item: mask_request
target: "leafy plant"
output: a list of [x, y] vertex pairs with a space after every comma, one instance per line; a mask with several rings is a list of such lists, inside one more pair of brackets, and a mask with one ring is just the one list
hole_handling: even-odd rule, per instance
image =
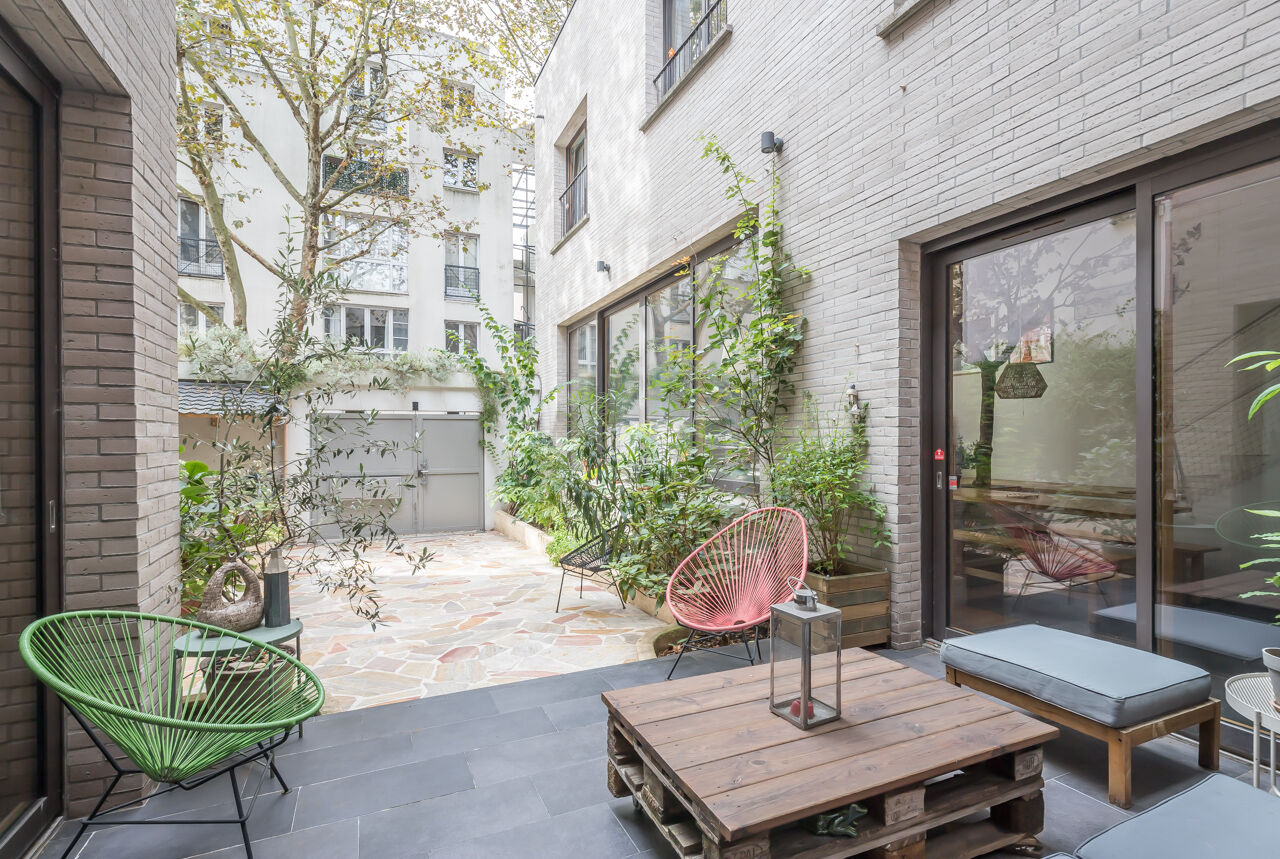
[[[1245, 371], [1263, 369], [1268, 374], [1280, 368], [1280, 351], [1255, 351], [1240, 355], [1228, 362], [1228, 366], [1247, 361], [1253, 362], [1241, 369]], [[1272, 530], [1262, 530], [1258, 533], [1251, 535], [1259, 549], [1271, 550], [1280, 549], [1280, 529]], [[1261, 407], [1280, 393], [1280, 382], [1265, 387], [1252, 402], [1248, 414], [1248, 419], [1252, 420]], [[1280, 597], [1280, 571], [1264, 579], [1271, 589], [1254, 591], [1241, 594], [1245, 598], [1261, 596]], [[1280, 510], [1261, 508], [1245, 509], [1248, 514], [1260, 517], [1263, 521], [1258, 524], [1260, 529], [1266, 528], [1280, 519]], [[1280, 557], [1257, 558], [1242, 565], [1242, 570], [1261, 564], [1280, 564]], [[1275, 623], [1280, 624], [1280, 613]]]
[[847, 541], [852, 524], [858, 520], [860, 530], [871, 538], [875, 546], [889, 545], [890, 535], [885, 525], [886, 507], [862, 484], [868, 465], [868, 447], [866, 435], [867, 407], [863, 406], [856, 414], [822, 420], [810, 399], [806, 409], [806, 424], [801, 433], [778, 451], [773, 470], [773, 494], [778, 504], [796, 509], [805, 517], [810, 533], [811, 568], [827, 575], [838, 573], [840, 561], [853, 551]]
[[[211, 446], [217, 463], [188, 462], [184, 467], [180, 496], [183, 554], [182, 578], [184, 595], [199, 592], [212, 567], [232, 558], [264, 560], [271, 548], [288, 548], [291, 573], [307, 576], [324, 591], [342, 593], [355, 615], [377, 624], [381, 609], [375, 578], [374, 549], [403, 558], [416, 573], [433, 558], [429, 549], [413, 550], [402, 542], [390, 522], [399, 505], [400, 487], [372, 477], [360, 466], [354, 475], [339, 476], [340, 464], [356, 459], [391, 457], [418, 442], [394, 443], [373, 436], [378, 412], [347, 409], [351, 396], [361, 391], [394, 390], [404, 377], [377, 362], [374, 350], [353, 342], [338, 342], [294, 325], [288, 311], [301, 299], [310, 318], [341, 296], [345, 288], [334, 271], [307, 277], [289, 268], [287, 245], [279, 269], [290, 272], [288, 283], [282, 284], [277, 320], [251, 348], [233, 338], [234, 354], [192, 352], [193, 376], [219, 384], [224, 393], [217, 412], [219, 431]], [[305, 427], [310, 443], [286, 458], [278, 441], [288, 426]]]

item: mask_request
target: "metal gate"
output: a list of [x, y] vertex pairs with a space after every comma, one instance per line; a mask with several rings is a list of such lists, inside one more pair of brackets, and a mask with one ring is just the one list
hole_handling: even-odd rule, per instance
[[338, 435], [331, 441], [334, 447], [352, 449], [368, 445], [368, 441], [387, 442], [391, 452], [354, 450], [349, 458], [342, 456], [332, 463], [330, 470], [335, 477], [357, 478], [363, 470], [366, 485], [386, 488], [386, 499], [374, 499], [354, 485], [344, 490], [349, 504], [396, 505], [389, 522], [399, 535], [484, 529], [484, 489], [480, 423], [475, 415], [399, 414], [380, 413], [364, 437]]

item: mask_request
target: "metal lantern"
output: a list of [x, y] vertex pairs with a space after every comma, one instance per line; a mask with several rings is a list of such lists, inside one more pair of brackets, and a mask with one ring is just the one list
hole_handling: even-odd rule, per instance
[[[793, 601], [770, 606], [770, 690], [769, 705], [771, 710], [804, 730], [838, 719], [841, 711], [840, 676], [841, 654], [841, 610], [817, 603], [815, 592], [800, 579], [789, 580], [795, 594]], [[824, 662], [823, 673], [831, 679], [816, 689], [814, 685], [814, 657], [834, 652], [834, 673], [827, 675]]]
[[289, 624], [291, 620], [289, 593], [289, 577], [283, 561], [280, 548], [270, 550], [263, 579], [265, 594], [265, 608], [264, 625], [268, 627], [281, 627]]

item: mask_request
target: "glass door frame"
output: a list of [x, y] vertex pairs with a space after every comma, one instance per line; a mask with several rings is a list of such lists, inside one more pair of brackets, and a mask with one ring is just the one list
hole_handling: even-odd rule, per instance
[[[1156, 391], [1154, 294], [1155, 199], [1164, 193], [1280, 157], [1280, 121], [1272, 121], [1252, 130], [1207, 143], [1181, 155], [1138, 168], [922, 245], [921, 275], [921, 444], [920, 448], [921, 546], [921, 603], [924, 638], [941, 640], [949, 630], [950, 533], [949, 446], [950, 384], [950, 300], [946, 272], [951, 263], [1120, 212], [1135, 211], [1137, 237], [1135, 310], [1137, 331], [1136, 380], [1136, 596], [1137, 602], [1136, 647], [1150, 651], [1155, 649], [1155, 479]], [[933, 456], [937, 449], [947, 458], [938, 463]]]
[[[41, 317], [37, 334], [39, 370], [37, 420], [41, 446], [38, 479], [38, 570], [38, 613], [57, 613], [63, 606], [63, 547], [59, 526], [62, 521], [63, 441], [61, 414], [61, 278], [58, 258], [59, 236], [58, 128], [59, 90], [56, 82], [5, 23], [0, 20], [0, 73], [32, 101], [36, 117], [36, 227], [38, 310]], [[42, 760], [40, 798], [8, 829], [0, 834], [0, 859], [22, 855], [47, 827], [63, 813], [64, 795], [63, 773], [65, 725], [61, 703], [49, 689], [41, 685], [37, 736]]]

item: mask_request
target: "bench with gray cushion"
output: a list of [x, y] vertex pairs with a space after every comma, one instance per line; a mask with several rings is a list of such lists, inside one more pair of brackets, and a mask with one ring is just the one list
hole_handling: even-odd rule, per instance
[[1046, 859], [1138, 859], [1143, 856], [1164, 859], [1209, 859], [1213, 857], [1261, 857], [1277, 855], [1277, 835], [1280, 831], [1280, 800], [1241, 781], [1219, 774], [1215, 774], [1144, 812], [1126, 820], [1091, 838], [1076, 850], [1075, 857], [1061, 852]]
[[1217, 769], [1220, 703], [1210, 697], [1211, 681], [1208, 673], [1199, 668], [1126, 646], [1047, 627], [1024, 625], [986, 632], [947, 641], [940, 652], [949, 681], [981, 691], [1109, 743], [1109, 799], [1125, 809], [1132, 803], [1131, 770], [1132, 748], [1157, 737], [1199, 725], [1200, 766]]

